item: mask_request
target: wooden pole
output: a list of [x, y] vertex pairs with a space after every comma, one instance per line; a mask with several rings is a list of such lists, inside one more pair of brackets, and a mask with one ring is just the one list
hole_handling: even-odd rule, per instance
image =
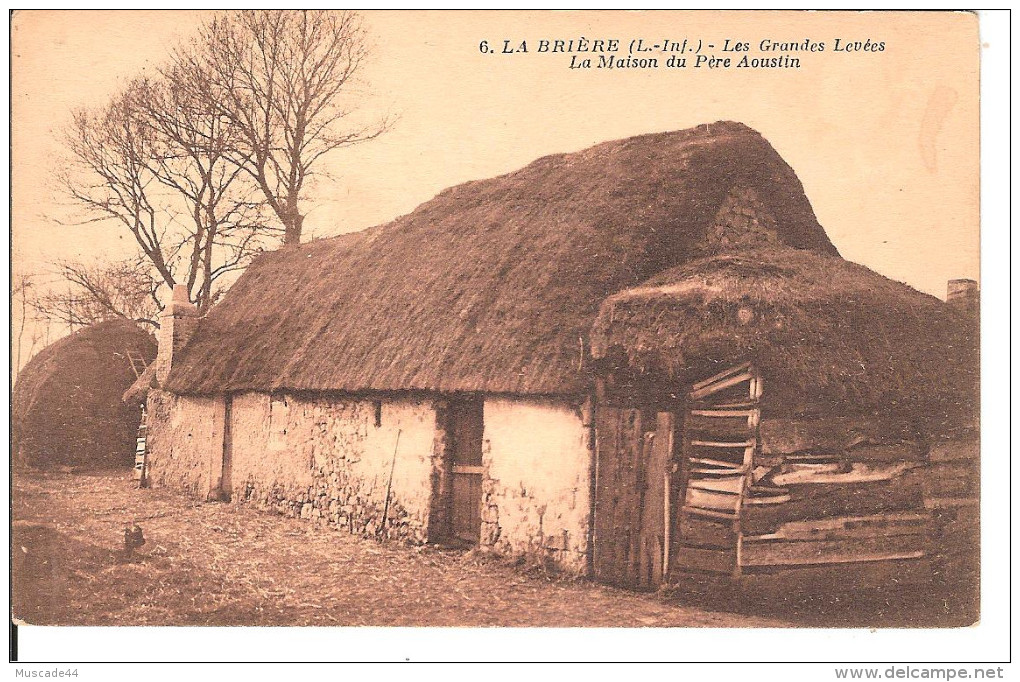
[[393, 457], [391, 461], [391, 466], [384, 505], [383, 519], [380, 525], [380, 537], [384, 537], [388, 516], [388, 510], [396, 458], [400, 437], [402, 430], [398, 428]]
[[662, 582], [665, 583], [668, 579], [669, 564], [670, 560], [671, 520], [671, 502], [670, 498], [671, 488], [671, 476], [670, 469], [672, 465], [672, 461], [667, 459], [666, 468], [664, 475], [664, 527], [662, 571], [663, 578]]

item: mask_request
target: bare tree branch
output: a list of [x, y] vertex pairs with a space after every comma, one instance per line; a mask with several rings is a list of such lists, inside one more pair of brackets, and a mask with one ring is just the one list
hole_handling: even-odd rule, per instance
[[[237, 146], [230, 136], [236, 134], [206, 102], [193, 96], [194, 90], [181, 83], [183, 72], [171, 70], [159, 80], [136, 79], [103, 110], [77, 112], [65, 136], [70, 161], [57, 177], [64, 192], [82, 208], [89, 220], [112, 220], [127, 228], [160, 281], [169, 286], [183, 282], [200, 311], [208, 308], [212, 300], [213, 280], [224, 273], [245, 265], [266, 245], [278, 239], [277, 230], [266, 228], [259, 190], [227, 152]], [[82, 304], [65, 296], [60, 310], [80, 309]], [[69, 279], [80, 290], [84, 284], [80, 277]], [[103, 310], [111, 308], [103, 300], [95, 301]], [[100, 293], [84, 288], [94, 300]], [[68, 312], [65, 317], [80, 317], [79, 313]]]
[[377, 137], [391, 127], [385, 118], [370, 127], [341, 129], [351, 110], [344, 107], [351, 82], [368, 53], [360, 16], [353, 12], [321, 10], [261, 10], [222, 14], [206, 24], [189, 47], [178, 51], [171, 71], [188, 74], [184, 81], [196, 98], [204, 99], [234, 133], [231, 139], [235, 146], [226, 154], [249, 174], [284, 227], [284, 244], [300, 243], [304, 216], [300, 204], [306, 182], [322, 157], [332, 151]]
[[29, 305], [44, 319], [74, 328], [114, 318], [123, 318], [158, 326], [156, 319], [161, 307], [153, 295], [160, 285], [148, 263], [140, 259], [109, 263], [98, 262], [92, 265], [76, 261], [64, 261], [57, 263], [57, 272], [63, 283], [62, 287], [39, 293], [29, 300]]

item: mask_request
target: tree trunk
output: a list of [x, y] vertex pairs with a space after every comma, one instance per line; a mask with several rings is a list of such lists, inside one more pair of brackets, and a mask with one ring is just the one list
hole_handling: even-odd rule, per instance
[[285, 232], [283, 245], [286, 247], [300, 245], [301, 239], [304, 216], [299, 213], [295, 210], [290, 216], [285, 226]]
[[15, 378], [20, 373], [22, 353], [22, 342], [27, 316], [27, 288], [23, 280], [21, 291], [21, 313], [20, 326], [17, 339], [17, 344], [14, 374]]

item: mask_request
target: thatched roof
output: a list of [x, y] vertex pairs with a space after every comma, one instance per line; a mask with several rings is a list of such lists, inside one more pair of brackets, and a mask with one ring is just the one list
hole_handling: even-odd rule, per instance
[[122, 395], [122, 400], [126, 403], [139, 405], [146, 400], [149, 390], [159, 386], [156, 377], [156, 363], [152, 361], [130, 386], [126, 389]]
[[786, 248], [772, 248], [704, 258], [662, 273], [639, 286], [609, 297], [602, 305], [592, 333], [593, 355], [603, 361], [651, 375], [702, 377], [737, 360], [752, 360], [765, 377], [765, 396], [774, 413], [801, 410], [835, 413], [887, 408], [975, 414], [978, 376], [976, 331], [971, 320], [942, 301], [842, 259]]
[[712, 218], [734, 188], [750, 188], [773, 217], [779, 242], [835, 255], [836, 251], [817, 222], [795, 173], [760, 134], [740, 124], [725, 122], [684, 131], [649, 135], [605, 143], [580, 152], [545, 157], [514, 173], [448, 189], [407, 216], [360, 234], [320, 241], [264, 255], [252, 265], [199, 327], [168, 379], [167, 389], [180, 393], [216, 393], [235, 390], [419, 390], [549, 394], [574, 394], [586, 387], [580, 370], [581, 346], [603, 298], [703, 254]]
[[30, 360], [19, 374], [12, 395], [12, 433], [15, 458], [32, 466], [61, 465], [100, 467], [114, 465], [129, 465], [133, 462], [135, 437], [140, 415], [137, 405], [127, 405], [121, 399], [123, 392], [136, 379], [127, 356], [129, 350], [151, 362], [157, 353], [154, 337], [132, 321], [119, 319], [104, 322], [85, 328], [46, 347]]

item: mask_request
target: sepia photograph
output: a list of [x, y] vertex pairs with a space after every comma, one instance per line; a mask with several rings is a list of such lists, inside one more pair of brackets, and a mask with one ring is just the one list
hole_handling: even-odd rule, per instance
[[[612, 629], [607, 636], [687, 637], [706, 627], [725, 638], [766, 628], [797, 637], [821, 630], [979, 632], [988, 594], [982, 587], [981, 394], [981, 20], [976, 12], [733, 11], [21, 10], [11, 13], [10, 515], [12, 659], [34, 633], [72, 637], [82, 626], [219, 636], [227, 629], [304, 628], [342, 639], [380, 626], [410, 637], [467, 629]], [[179, 655], [162, 648], [125, 654], [131, 660], [261, 660], [258, 650]], [[694, 660], [742, 660], [716, 650], [666, 653]], [[519, 660], [527, 651], [489, 651], [487, 660]], [[746, 654], [795, 662], [810, 653]], [[877, 660], [865, 646], [837, 660]]]

